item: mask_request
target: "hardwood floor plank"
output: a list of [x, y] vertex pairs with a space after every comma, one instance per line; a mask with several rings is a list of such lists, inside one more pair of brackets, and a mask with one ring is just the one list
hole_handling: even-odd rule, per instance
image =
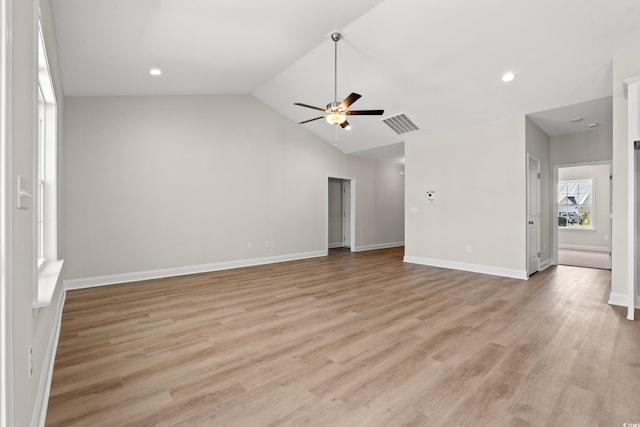
[[332, 249], [327, 257], [67, 292], [46, 426], [188, 426], [216, 427], [315, 426], [419, 427], [480, 426], [504, 427], [611, 426], [640, 422], [640, 322], [626, 322], [622, 308], [609, 306], [610, 271], [559, 266], [540, 271], [526, 281], [402, 263], [402, 247], [358, 253]]

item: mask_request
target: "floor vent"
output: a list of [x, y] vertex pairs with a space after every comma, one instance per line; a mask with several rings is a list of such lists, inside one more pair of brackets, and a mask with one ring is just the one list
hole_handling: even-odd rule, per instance
[[398, 134], [402, 134], [413, 131], [418, 130], [418, 127], [403, 113], [399, 114], [381, 120], [389, 126], [393, 130]]

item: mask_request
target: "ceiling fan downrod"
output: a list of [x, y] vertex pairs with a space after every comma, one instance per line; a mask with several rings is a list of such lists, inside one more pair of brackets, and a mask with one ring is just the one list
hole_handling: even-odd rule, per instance
[[331, 34], [331, 38], [334, 42], [334, 102], [336, 106], [337, 104], [337, 48], [338, 42], [342, 37], [341, 33], [336, 32]]

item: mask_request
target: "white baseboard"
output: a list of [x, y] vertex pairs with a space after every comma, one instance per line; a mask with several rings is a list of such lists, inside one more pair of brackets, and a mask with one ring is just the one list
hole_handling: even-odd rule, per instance
[[560, 249], [581, 250], [587, 251], [602, 252], [610, 252], [610, 248], [606, 247], [596, 246], [574, 245], [559, 244], [558, 247]]
[[523, 270], [508, 269], [500, 267], [463, 263], [444, 260], [432, 259], [408, 256], [404, 256], [404, 262], [430, 266], [466, 271], [485, 274], [518, 279], [527, 280], [528, 278], [527, 272]]
[[[628, 307], [628, 295], [626, 294], [615, 293], [611, 292], [610, 297], [608, 303], [611, 305], [619, 306], [624, 307]], [[634, 308], [640, 309], [640, 297], [636, 297], [636, 307]]]
[[331, 249], [335, 248], [339, 248], [343, 247], [343, 244], [339, 242], [337, 243], [329, 243], [328, 246]]
[[302, 253], [269, 257], [249, 259], [182, 267], [153, 270], [119, 274], [68, 280], [64, 280], [64, 286], [66, 290], [72, 290], [140, 281], [193, 274], [211, 272], [245, 267], [297, 260], [327, 256], [328, 250]]
[[63, 309], [66, 298], [66, 290], [62, 289], [59, 304], [55, 307], [56, 312], [54, 316], [54, 323], [45, 355], [37, 393], [31, 425], [33, 427], [44, 427], [45, 425], [53, 373], [55, 362], [61, 327]]
[[359, 252], [373, 250], [391, 248], [404, 246], [404, 242], [389, 242], [391, 243], [387, 243], [368, 245], [356, 246], [355, 251], [355, 252]]

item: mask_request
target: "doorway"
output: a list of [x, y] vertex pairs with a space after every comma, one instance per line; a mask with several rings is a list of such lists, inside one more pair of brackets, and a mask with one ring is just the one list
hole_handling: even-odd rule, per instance
[[611, 190], [611, 161], [587, 163], [558, 165], [554, 167], [555, 198], [554, 203], [555, 220], [553, 246], [557, 264], [591, 268], [611, 269], [611, 209], [612, 205]]
[[347, 248], [354, 252], [355, 249], [355, 180], [347, 178], [342, 178], [328, 177], [327, 194], [327, 248]]

